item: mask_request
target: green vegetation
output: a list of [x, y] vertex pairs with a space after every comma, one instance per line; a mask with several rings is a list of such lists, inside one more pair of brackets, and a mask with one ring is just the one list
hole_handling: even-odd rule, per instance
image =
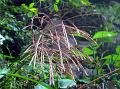
[[120, 35], [119, 37], [120, 31], [120, 10], [119, 12], [120, 7], [120, 3], [111, 1], [108, 5], [102, 4], [95, 5], [89, 0], [1, 0], [0, 3], [0, 89], [101, 89], [119, 89], [120, 87]]

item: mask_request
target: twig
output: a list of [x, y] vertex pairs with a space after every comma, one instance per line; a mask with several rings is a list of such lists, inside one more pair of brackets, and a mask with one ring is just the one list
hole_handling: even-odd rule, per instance
[[64, 21], [72, 19], [79, 17], [83, 16], [81, 17], [86, 16], [91, 16], [98, 15], [102, 15], [99, 13], [90, 13], [86, 14], [82, 14], [71, 17], [67, 19], [63, 20]]
[[82, 89], [93, 83], [94, 83], [102, 78], [106, 77], [107, 76], [116, 72], [120, 70], [120, 68], [117, 69], [106, 74], [104, 74], [101, 76], [93, 80], [88, 84], [81, 86], [83, 87], [78, 87], [78, 89]]

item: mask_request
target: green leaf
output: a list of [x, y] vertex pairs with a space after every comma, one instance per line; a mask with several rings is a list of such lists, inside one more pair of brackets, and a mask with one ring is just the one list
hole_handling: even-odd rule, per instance
[[11, 59], [15, 58], [15, 57], [7, 55], [3, 55], [4, 58], [9, 58]]
[[75, 49], [71, 50], [72, 53], [77, 56], [81, 56], [82, 54], [79, 50]]
[[4, 59], [4, 55], [2, 54], [0, 54], [0, 59]]
[[14, 57], [7, 55], [0, 54], [0, 59], [5, 59], [6, 58], [13, 59]]
[[44, 2], [46, 0], [39, 0], [40, 2]]
[[20, 5], [25, 9], [29, 9], [28, 6], [27, 6], [24, 4]]
[[111, 55], [106, 56], [102, 59], [106, 59], [115, 60], [120, 60], [120, 55], [113, 54]]
[[93, 37], [93, 39], [103, 38], [116, 36], [118, 34], [116, 32], [112, 32], [104, 31], [100, 31], [96, 33]]
[[28, 9], [32, 12], [37, 13], [39, 11], [35, 8]]
[[54, 4], [54, 7], [53, 7], [56, 13], [57, 12], [59, 11], [58, 6], [57, 4]]
[[9, 69], [3, 68], [4, 69], [0, 69], [0, 79], [4, 77], [6, 73], [7, 74], [9, 71]]
[[71, 87], [76, 85], [76, 82], [74, 80], [66, 79], [60, 79], [62, 80], [58, 80], [58, 84], [59, 88], [66, 89], [66, 88]]
[[114, 65], [117, 69], [118, 68], [120, 67], [120, 61], [116, 61]]
[[106, 37], [103, 39], [99, 39], [101, 43], [102, 42], [114, 42], [115, 41], [114, 37]]
[[61, 0], [55, 0], [55, 2], [57, 5], [60, 1]]
[[41, 84], [40, 85], [45, 87], [47, 89], [53, 89], [51, 87], [42, 82], [38, 81], [37, 81], [34, 79], [32, 79], [28, 77], [17, 74], [8, 74], [6, 75], [16, 77], [26, 80], [33, 82], [37, 84]]
[[79, 0], [69, 0], [69, 3], [73, 6], [77, 7], [77, 8], [81, 6], [81, 4]]
[[35, 4], [33, 3], [32, 2], [29, 6], [29, 9], [33, 8]]
[[39, 84], [35, 86], [34, 89], [47, 89], [47, 88]]
[[120, 46], [117, 46], [116, 49], [116, 53], [119, 54], [120, 54]]
[[87, 0], [80, 0], [83, 5], [90, 5], [91, 3]]
[[90, 79], [88, 78], [84, 78], [82, 79], [78, 79], [79, 82], [82, 82], [88, 84], [90, 83]]
[[83, 37], [84, 38], [81, 34], [77, 33], [73, 34], [70, 34], [70, 35], [79, 37]]
[[33, 17], [34, 15], [34, 13], [33, 12], [29, 12], [27, 13], [28, 17]]
[[[94, 53], [93, 50], [92, 50], [89, 48], [88, 47], [84, 47], [83, 50], [86, 54], [91, 55]], [[96, 53], [96, 52], [95, 51], [95, 53]]]

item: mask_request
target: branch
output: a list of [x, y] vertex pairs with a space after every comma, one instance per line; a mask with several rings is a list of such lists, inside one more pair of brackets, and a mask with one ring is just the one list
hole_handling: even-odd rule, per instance
[[116, 72], [120, 70], [120, 68], [117, 69], [106, 74], [104, 74], [101, 76], [93, 80], [88, 84], [81, 86], [83, 87], [78, 87], [78, 89], [82, 89], [95, 82], [101, 79], [102, 78], [103, 78]]

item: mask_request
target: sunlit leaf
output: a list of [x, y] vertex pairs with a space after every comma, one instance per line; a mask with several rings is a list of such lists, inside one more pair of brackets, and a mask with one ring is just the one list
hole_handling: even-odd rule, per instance
[[83, 50], [87, 55], [92, 55], [93, 53], [97, 53], [95, 52], [89, 48], [88, 47], [84, 47]]
[[76, 34], [71, 34], [72, 36], [83, 37], [81, 34], [75, 33]]
[[55, 2], [57, 5], [60, 1], [61, 0], [55, 0]]
[[91, 3], [87, 0], [80, 0], [82, 4], [86, 5], [90, 5]]
[[58, 12], [59, 8], [58, 10], [58, 5], [54, 4], [54, 7], [53, 7], [56, 12]]
[[38, 10], [36, 8], [33, 8], [29, 9], [29, 10], [35, 13], [37, 13]]
[[60, 79], [62, 80], [58, 80], [58, 85], [60, 89], [63, 88], [61, 89], [65, 89], [69, 87], [76, 86], [76, 82], [74, 80], [66, 79]]
[[7, 74], [9, 71], [9, 69], [3, 68], [4, 69], [0, 69], [0, 79], [4, 77], [6, 73]]
[[21, 5], [21, 6], [26, 9], [29, 9], [28, 6], [27, 6], [24, 4]]
[[47, 88], [39, 84], [35, 86], [34, 89], [47, 89]]
[[33, 8], [34, 4], [35, 3], [31, 3], [29, 6], [29, 8]]
[[93, 39], [104, 38], [109, 37], [113, 37], [117, 35], [117, 33], [115, 32], [101, 31], [97, 32], [93, 37]]

